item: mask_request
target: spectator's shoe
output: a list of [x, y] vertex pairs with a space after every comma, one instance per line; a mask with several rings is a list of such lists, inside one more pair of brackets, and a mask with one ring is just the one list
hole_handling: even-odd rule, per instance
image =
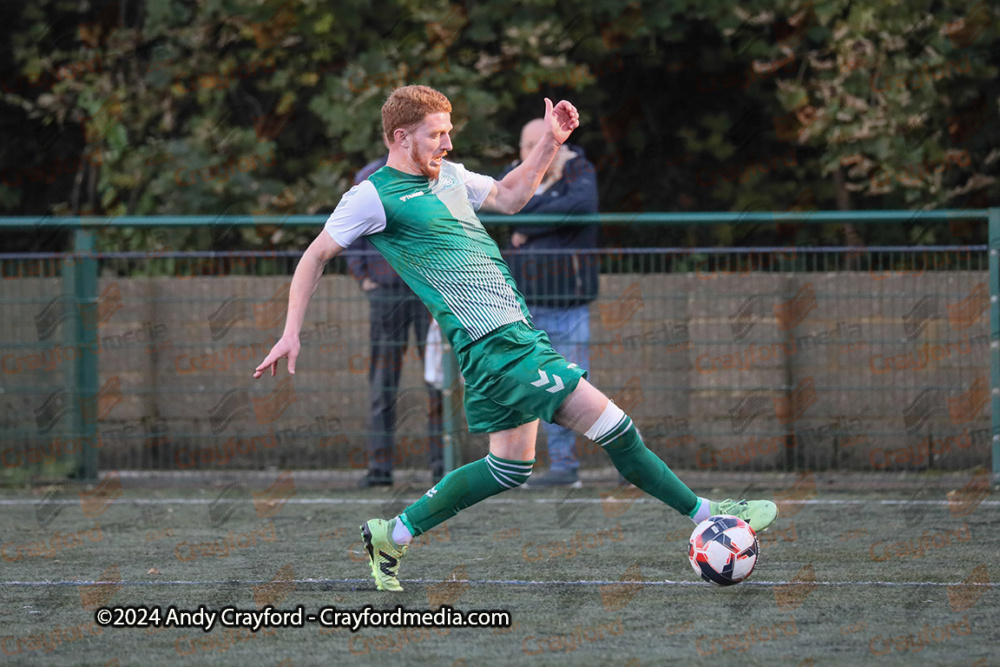
[[565, 470], [550, 470], [547, 473], [538, 479], [521, 485], [526, 488], [568, 487], [578, 489], [583, 487], [582, 482], [578, 480], [578, 475], [577, 471], [573, 469]]
[[393, 545], [390, 538], [394, 520], [371, 519], [360, 527], [365, 548], [370, 560], [372, 575], [375, 580], [378, 590], [398, 592], [403, 590], [397, 579], [400, 561], [409, 548], [405, 545], [397, 550]]
[[359, 488], [368, 488], [380, 486], [387, 486], [391, 487], [393, 484], [393, 477], [391, 473], [376, 473], [372, 471], [368, 471], [366, 474], [358, 483]]
[[719, 502], [708, 501], [711, 515], [732, 515], [744, 520], [757, 534], [766, 529], [776, 520], [778, 513], [777, 507], [773, 502], [762, 500], [749, 501], [745, 500], [736, 501], [729, 499]]

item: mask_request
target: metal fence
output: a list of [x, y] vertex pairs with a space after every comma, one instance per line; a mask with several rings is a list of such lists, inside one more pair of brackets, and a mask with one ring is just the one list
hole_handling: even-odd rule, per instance
[[[650, 447], [675, 468], [731, 470], [949, 470], [997, 464], [998, 270], [1000, 215], [992, 209], [989, 245], [916, 247], [606, 248], [575, 252], [575, 262], [600, 266], [599, 298], [590, 304], [591, 339], [587, 352], [591, 380], [632, 415]], [[331, 263], [307, 314], [297, 375], [252, 380], [251, 373], [282, 332], [290, 278], [300, 252], [98, 252], [85, 225], [76, 228], [76, 253], [0, 255], [0, 303], [6, 316], [0, 324], [0, 470], [5, 477], [28, 480], [73, 475], [94, 479], [98, 469], [214, 470], [367, 467], [369, 369], [368, 299], [345, 269], [351, 250]], [[421, 358], [411, 337], [402, 356], [402, 380], [395, 400], [395, 467], [423, 468], [429, 444], [428, 401]], [[461, 383], [452, 370], [445, 379], [445, 444], [449, 466], [484, 455], [485, 440], [467, 435], [461, 407]], [[727, 214], [584, 217], [603, 224], [729, 224], [738, 220]], [[852, 214], [811, 212], [807, 221], [956, 217], [955, 212]], [[546, 258], [523, 253], [541, 280], [559, 280], [550, 256], [570, 251], [545, 251]], [[115, 225], [221, 224], [217, 219], [119, 219]], [[608, 464], [599, 447], [579, 436], [576, 443], [583, 466]], [[281, 220], [283, 224], [318, 225], [322, 218]], [[754, 214], [771, 223], [791, 214]], [[510, 219], [486, 217], [485, 224], [509, 224]], [[964, 211], [957, 215], [983, 218], [987, 211]], [[545, 464], [544, 436], [540, 435], [539, 460]], [[25, 220], [7, 219], [0, 226], [26, 225]]]

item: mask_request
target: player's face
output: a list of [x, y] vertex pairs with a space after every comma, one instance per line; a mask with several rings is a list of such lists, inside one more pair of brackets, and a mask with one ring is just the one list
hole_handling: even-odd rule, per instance
[[450, 132], [453, 128], [450, 119], [450, 113], [440, 112], [427, 115], [411, 136], [410, 157], [416, 168], [424, 175], [433, 180], [439, 176], [443, 158], [452, 148]]

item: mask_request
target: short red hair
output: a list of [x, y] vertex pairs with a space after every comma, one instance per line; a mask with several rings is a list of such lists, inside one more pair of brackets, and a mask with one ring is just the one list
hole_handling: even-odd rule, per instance
[[448, 113], [452, 111], [452, 104], [445, 95], [430, 87], [421, 85], [410, 85], [396, 89], [392, 92], [384, 104], [381, 111], [382, 115], [383, 131], [389, 142], [394, 143], [394, 131], [401, 128], [408, 131], [423, 121], [428, 114], [443, 112]]

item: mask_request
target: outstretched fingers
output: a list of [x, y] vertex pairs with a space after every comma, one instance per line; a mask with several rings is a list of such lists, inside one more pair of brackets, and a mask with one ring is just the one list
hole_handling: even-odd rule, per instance
[[290, 350], [280, 350], [276, 345], [270, 352], [265, 359], [255, 370], [253, 377], [257, 378], [261, 377], [267, 368], [270, 367], [272, 378], [277, 374], [278, 361], [284, 357], [288, 360], [287, 365], [289, 374], [295, 375], [295, 367], [297, 354]]

